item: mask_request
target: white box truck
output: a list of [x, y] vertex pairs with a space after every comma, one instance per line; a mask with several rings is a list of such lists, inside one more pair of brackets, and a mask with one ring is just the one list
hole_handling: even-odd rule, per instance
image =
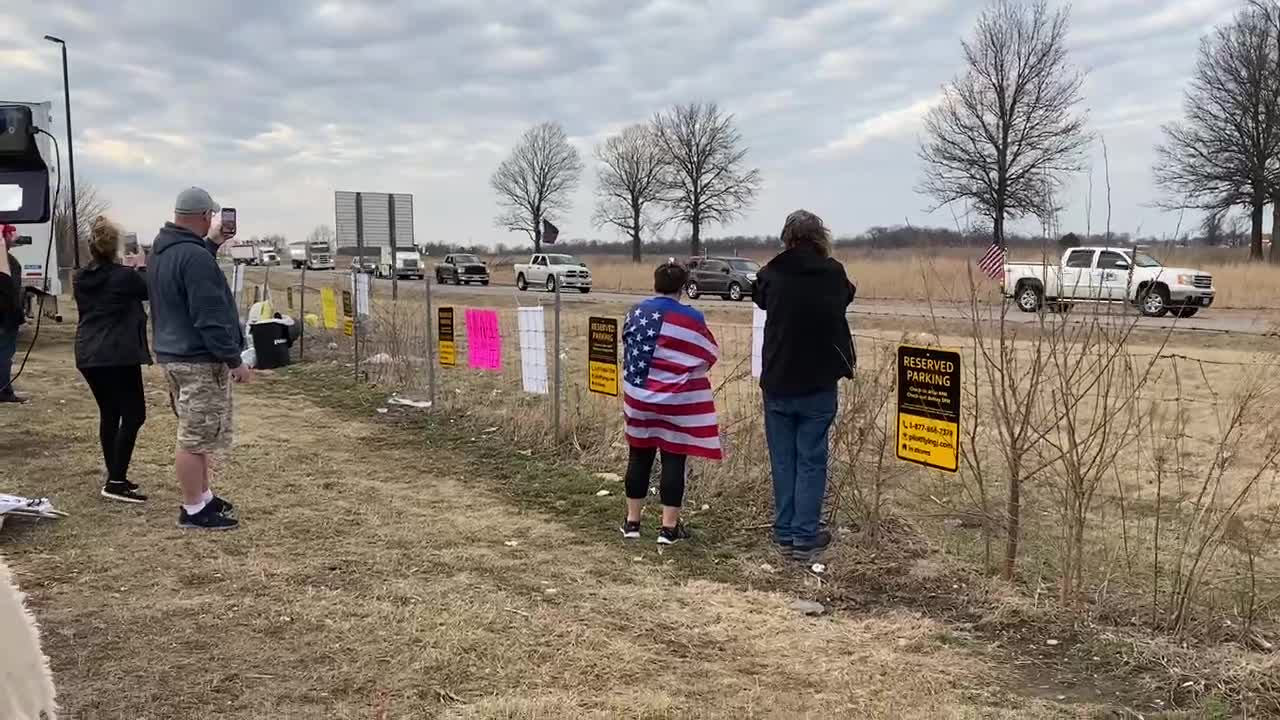
[[311, 270], [330, 270], [335, 268], [334, 255], [330, 246], [327, 242], [311, 242], [303, 240], [288, 243], [288, 253], [291, 266], [295, 269], [300, 269], [304, 267]]

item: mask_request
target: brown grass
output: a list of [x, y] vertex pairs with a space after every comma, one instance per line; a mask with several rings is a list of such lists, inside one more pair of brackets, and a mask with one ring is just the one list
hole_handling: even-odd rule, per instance
[[66, 718], [513, 718], [714, 718], [718, 717], [1041, 718], [1077, 716], [1041, 702], [1017, 699], [1000, 690], [1002, 670], [954, 641], [954, 630], [910, 612], [805, 619], [786, 609], [788, 593], [752, 590], [673, 572], [649, 544], [623, 547], [602, 532], [582, 534], [559, 523], [555, 513], [517, 511], [447, 445], [419, 441], [373, 414], [354, 415], [316, 405], [279, 377], [240, 392], [237, 449], [219, 465], [218, 488], [240, 506], [245, 528], [219, 537], [176, 531], [170, 456], [173, 428], [154, 370], [147, 373], [151, 415], [135, 459], [134, 476], [154, 497], [144, 508], [106, 505], [95, 494], [98, 468], [94, 405], [69, 364], [66, 328], [51, 330], [20, 383], [35, 402], [9, 411], [0, 432], [6, 490], [52, 496], [72, 517], [56, 523], [6, 527], [0, 541], [40, 620]]
[[[836, 256], [845, 263], [847, 271], [858, 285], [860, 299], [926, 300], [966, 302], [969, 296], [969, 274], [976, 271], [975, 262], [981, 251], [948, 248], [925, 252], [912, 250], [868, 252], [838, 251]], [[1271, 299], [1280, 294], [1280, 266], [1246, 262], [1245, 250], [1179, 248], [1170, 251], [1152, 250], [1154, 254], [1168, 264], [1202, 269], [1214, 274], [1219, 307], [1240, 309], [1273, 309]], [[616, 256], [582, 255], [581, 259], [591, 267], [595, 287], [600, 290], [647, 292], [652, 289], [652, 270], [661, 258], [654, 256], [637, 265]], [[495, 283], [514, 283], [510, 257], [491, 258]], [[1055, 245], [1044, 252], [1015, 250], [1010, 254], [1013, 260], [1040, 260], [1047, 255], [1054, 262], [1060, 254]], [[768, 260], [769, 254], [752, 254], [761, 264]]]

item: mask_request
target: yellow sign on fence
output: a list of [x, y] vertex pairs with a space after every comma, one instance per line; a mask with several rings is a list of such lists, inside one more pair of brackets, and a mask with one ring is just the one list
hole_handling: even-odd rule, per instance
[[456, 354], [454, 312], [453, 307], [440, 307], [438, 311], [437, 327], [438, 335], [438, 346], [439, 362], [442, 367], [456, 367]]
[[902, 460], [955, 473], [959, 463], [959, 425], [961, 402], [961, 359], [958, 351], [899, 345], [897, 357], [898, 372], [897, 457]]
[[617, 397], [619, 393], [618, 370], [618, 324], [616, 318], [589, 317], [588, 361], [589, 379], [589, 390], [594, 393]]
[[335, 294], [333, 288], [321, 288], [321, 294], [322, 312], [324, 327], [327, 329], [338, 329], [338, 321], [337, 306]]
[[353, 319], [348, 317], [344, 319], [343, 329], [344, 333], [347, 337], [353, 337], [354, 333], [354, 323]]

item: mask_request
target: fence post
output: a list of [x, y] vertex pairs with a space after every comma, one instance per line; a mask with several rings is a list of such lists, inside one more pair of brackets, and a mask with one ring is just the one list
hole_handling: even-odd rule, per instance
[[562, 394], [561, 349], [561, 302], [560, 281], [557, 276], [553, 284], [555, 293], [554, 305], [553, 340], [554, 393], [553, 402], [553, 429], [555, 442], [559, 443], [561, 436], [561, 406]]
[[431, 273], [424, 273], [424, 282], [426, 313], [427, 345], [427, 366], [428, 398], [431, 405], [430, 410], [434, 410], [437, 394], [436, 390], [435, 357], [435, 341], [434, 322], [431, 291]]
[[300, 306], [298, 322], [300, 323], [300, 334], [299, 339], [300, 345], [299, 362], [305, 362], [306, 315], [305, 307], [306, 289], [306, 273], [307, 267], [305, 262], [301, 270], [300, 289]]
[[352, 301], [351, 305], [353, 330], [353, 354], [354, 378], [356, 383], [359, 383], [359, 373], [360, 355], [359, 351], [360, 339], [360, 327], [358, 307], [357, 290], [358, 281], [356, 275], [358, 269], [350, 275], [351, 293], [351, 297]]

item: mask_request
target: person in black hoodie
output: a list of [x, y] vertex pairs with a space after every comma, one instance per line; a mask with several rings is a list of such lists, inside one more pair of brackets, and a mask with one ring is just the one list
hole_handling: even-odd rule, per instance
[[89, 248], [92, 261], [75, 275], [74, 296], [79, 313], [75, 344], [76, 366], [87, 381], [99, 408], [99, 433], [107, 477], [100, 494], [106, 499], [139, 504], [147, 499], [128, 478], [128, 470], [138, 434], [147, 417], [141, 366], [151, 364], [146, 331], [147, 317], [142, 304], [149, 297], [146, 281], [138, 272], [117, 262], [121, 231], [101, 216], [93, 224]]
[[17, 350], [19, 327], [26, 322], [22, 301], [21, 264], [8, 251], [18, 239], [17, 227], [0, 223], [0, 249], [5, 250], [5, 257], [0, 260], [0, 403], [23, 403], [26, 399], [16, 394], [12, 384], [12, 362]]
[[767, 313], [763, 340], [761, 386], [764, 398], [766, 436], [771, 460], [775, 502], [774, 540], [797, 560], [808, 561], [829, 544], [831, 535], [821, 528], [821, 514], [827, 484], [828, 434], [838, 408], [838, 381], [852, 377], [857, 361], [845, 313], [856, 292], [841, 263], [831, 258], [831, 236], [820, 217], [800, 209], [787, 217], [781, 236], [785, 249], [760, 271], [753, 301]]

